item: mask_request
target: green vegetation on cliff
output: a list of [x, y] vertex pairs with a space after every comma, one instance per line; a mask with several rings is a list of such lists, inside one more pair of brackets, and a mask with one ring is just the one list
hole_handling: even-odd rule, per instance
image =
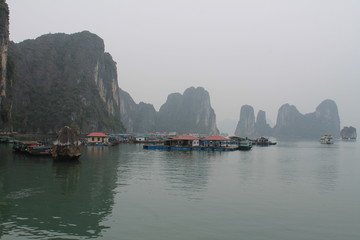
[[83, 32], [70, 35], [64, 34], [50, 34], [42, 36], [34, 40], [27, 40], [18, 44], [11, 44], [9, 54], [13, 57], [15, 64], [15, 75], [16, 81], [14, 95], [13, 120], [14, 130], [24, 132], [35, 132], [52, 133], [66, 125], [77, 125], [81, 132], [101, 131], [116, 132], [124, 130], [120, 117], [118, 89], [113, 90], [113, 86], [117, 84], [116, 66], [110, 55], [104, 52], [104, 44], [101, 38], [89, 32]]

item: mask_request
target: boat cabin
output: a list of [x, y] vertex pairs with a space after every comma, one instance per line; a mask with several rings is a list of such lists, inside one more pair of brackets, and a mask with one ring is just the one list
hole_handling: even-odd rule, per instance
[[203, 146], [216, 147], [228, 146], [230, 142], [229, 139], [226, 138], [221, 136], [211, 136], [202, 140], [202, 144]]

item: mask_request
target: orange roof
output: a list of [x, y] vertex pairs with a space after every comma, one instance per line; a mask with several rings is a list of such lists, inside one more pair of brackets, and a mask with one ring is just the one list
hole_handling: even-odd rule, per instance
[[226, 138], [221, 136], [211, 136], [204, 139], [206, 141], [226, 141], [230, 140]]
[[193, 136], [189, 135], [181, 135], [177, 136], [171, 139], [178, 140], [198, 140], [200, 139]]
[[103, 133], [98, 132], [94, 132], [89, 134], [88, 133], [87, 137], [107, 137], [107, 135]]

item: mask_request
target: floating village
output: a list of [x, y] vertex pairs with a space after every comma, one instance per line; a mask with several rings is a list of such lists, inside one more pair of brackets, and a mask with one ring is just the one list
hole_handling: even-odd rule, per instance
[[[19, 153], [26, 154], [30, 156], [47, 156], [51, 157], [55, 160], [78, 160], [81, 155], [81, 148], [86, 146], [105, 147], [113, 146], [119, 144], [142, 144], [143, 149], [150, 150], [170, 150], [197, 151], [249, 151], [255, 146], [269, 146], [276, 145], [277, 141], [273, 140], [268, 137], [262, 137], [251, 139], [244, 137], [233, 136], [227, 137], [217, 135], [211, 136], [197, 134], [179, 135], [175, 132], [169, 133], [125, 134], [108, 134], [100, 132], [93, 132], [86, 135], [79, 134], [77, 130], [71, 128], [65, 125], [58, 133], [55, 139], [35, 140], [29, 140], [29, 136], [25, 137], [17, 134], [0, 134], [0, 143], [13, 144], [12, 148], [14, 153]], [[334, 144], [334, 137], [330, 134], [325, 134], [318, 139], [321, 144]]]
[[31, 140], [20, 135], [14, 134], [6, 134], [0, 135], [0, 143], [5, 143], [12, 144], [14, 153], [20, 153], [27, 154], [31, 156], [47, 156], [51, 157], [55, 160], [76, 160], [80, 158], [81, 154], [81, 148], [85, 146], [110, 147], [119, 144], [143, 144], [143, 149], [150, 150], [174, 150], [197, 151], [247, 151], [251, 150], [253, 146], [267, 146], [276, 145], [277, 141], [273, 141], [266, 137], [251, 139], [233, 136], [227, 138], [222, 136], [209, 136], [197, 134], [181, 135], [175, 133], [151, 133], [134, 135], [130, 134], [107, 134], [100, 132], [93, 132], [86, 135], [81, 135], [75, 130], [65, 125], [58, 133], [55, 139], [37, 140]]

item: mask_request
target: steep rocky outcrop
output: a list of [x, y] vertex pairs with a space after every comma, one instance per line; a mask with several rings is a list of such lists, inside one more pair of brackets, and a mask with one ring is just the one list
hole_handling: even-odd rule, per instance
[[304, 116], [300, 113], [294, 105], [285, 104], [280, 107], [280, 108], [278, 112], [276, 125], [275, 126], [274, 131], [274, 135], [276, 136], [280, 136], [303, 137], [304, 135], [304, 131], [306, 130], [305, 121], [306, 121]]
[[126, 92], [120, 89], [120, 109], [121, 119], [128, 133], [139, 133], [152, 132], [156, 131], [156, 117], [157, 113], [153, 105], [141, 102], [138, 104], [136, 104], [130, 95]]
[[315, 112], [306, 114], [301, 114], [294, 105], [286, 104], [282, 105], [279, 110], [275, 127], [272, 129], [266, 121], [266, 113], [261, 110], [259, 111], [255, 123], [254, 111], [252, 107], [248, 105], [241, 106], [240, 118], [234, 135], [245, 137], [273, 136], [279, 138], [319, 138], [319, 136], [326, 134], [331, 134], [335, 137], [340, 137], [340, 120], [336, 103], [332, 100], [325, 100], [317, 107]]
[[176, 93], [170, 94], [167, 99], [166, 103], [161, 106], [157, 118], [157, 125], [158, 131], [175, 131], [179, 133], [193, 133], [214, 134], [218, 134], [219, 132], [216, 125], [216, 114], [211, 106], [209, 93], [204, 88], [200, 87], [196, 88], [192, 87], [185, 90], [184, 94]]
[[216, 116], [210, 104], [210, 98], [208, 92], [204, 89], [200, 87], [198, 88], [191, 87], [191, 88], [186, 89], [183, 95], [179, 93], [173, 93], [168, 96], [166, 103], [161, 106], [159, 112], [156, 111], [153, 105], [141, 102], [137, 105], [128, 93], [120, 89], [120, 109], [122, 122], [123, 122], [128, 133], [138, 133], [153, 132], [157, 131], [164, 132], [195, 133], [218, 133], [216, 125]]
[[248, 105], [244, 105], [241, 107], [240, 114], [240, 118], [236, 128], [235, 133], [236, 136], [245, 137], [255, 137], [255, 119], [254, 110], [252, 106]]
[[341, 130], [340, 135], [342, 139], [351, 140], [353, 140], [357, 138], [357, 133], [356, 128], [355, 128], [351, 126], [349, 127], [345, 127]]
[[[310, 126], [312, 125], [312, 129], [310, 128], [309, 134], [310, 136], [310, 132], [318, 133], [323, 134], [329, 133], [333, 135], [335, 137], [339, 137], [340, 135], [340, 119], [338, 111], [337, 104], [332, 100], [329, 99], [325, 100], [317, 107], [315, 112], [310, 114], [307, 114], [308, 121], [310, 121]], [[315, 136], [314, 134], [311, 136]]]
[[306, 114], [304, 115], [299, 112], [296, 107], [288, 104], [283, 105], [279, 110], [276, 125], [274, 129], [274, 135], [277, 137], [288, 137], [311, 138], [317, 138], [324, 134], [331, 134], [336, 137], [339, 137], [340, 133], [340, 120], [336, 103], [332, 100], [325, 100], [317, 107], [315, 112]]
[[257, 115], [255, 125], [255, 135], [259, 137], [260, 136], [272, 136], [273, 129], [270, 126], [267, 122], [266, 119], [266, 114], [264, 111], [260, 110]]
[[13, 74], [13, 65], [11, 59], [8, 58], [9, 38], [9, 11], [8, 6], [5, 0], [0, 0], [0, 129], [7, 131], [11, 131], [11, 118], [12, 96]]
[[52, 34], [44, 35], [34, 40], [27, 40], [17, 44], [10, 44], [9, 54], [14, 60], [16, 75], [16, 83], [14, 87], [14, 99], [13, 106], [14, 128], [18, 131], [53, 133], [65, 125], [75, 125], [79, 127], [80, 131], [85, 133], [93, 131], [108, 131], [115, 132], [124, 130], [120, 119], [120, 97], [117, 79], [116, 64], [109, 53], [104, 52], [104, 41], [96, 35], [86, 31], [69, 35], [65, 34]]

